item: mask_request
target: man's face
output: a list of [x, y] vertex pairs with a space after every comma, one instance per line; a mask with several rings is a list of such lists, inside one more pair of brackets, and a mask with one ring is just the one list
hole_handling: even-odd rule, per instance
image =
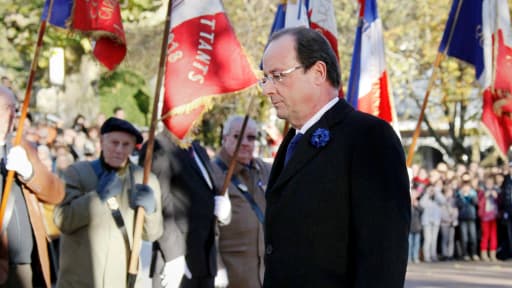
[[[244, 136], [242, 140], [238, 154], [238, 161], [244, 164], [248, 164], [252, 161], [253, 153], [255, 148], [255, 144], [257, 137], [257, 129], [253, 124], [252, 126], [249, 121], [245, 130]], [[236, 146], [237, 140], [240, 136], [242, 121], [240, 121], [233, 123], [228, 134], [223, 136], [223, 146], [229, 155], [233, 156]]]
[[8, 95], [4, 94], [0, 90], [0, 140], [3, 140], [11, 130], [13, 122], [15, 117], [16, 111], [15, 100], [12, 95]]
[[[311, 93], [314, 88], [310, 71], [306, 72], [302, 66], [287, 74], [282, 77], [281, 81], [273, 80], [266, 81], [267, 83], [262, 85], [263, 93], [269, 97], [273, 105], [277, 111], [277, 116], [282, 119], [288, 120], [295, 128], [301, 127], [314, 113], [312, 109], [315, 98], [313, 93]], [[289, 35], [285, 35], [271, 42], [265, 51], [262, 61], [263, 71], [266, 76], [272, 76], [301, 65], [297, 59], [294, 38]]]
[[136, 142], [136, 138], [131, 134], [119, 131], [115, 131], [109, 133], [103, 134], [100, 139], [100, 141], [104, 159], [107, 164], [115, 168], [119, 168], [124, 166], [128, 162], [128, 157], [132, 152], [135, 146]]

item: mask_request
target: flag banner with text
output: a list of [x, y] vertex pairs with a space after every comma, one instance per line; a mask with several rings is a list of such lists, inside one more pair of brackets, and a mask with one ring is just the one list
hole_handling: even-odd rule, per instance
[[212, 97], [235, 92], [248, 88], [256, 84], [257, 79], [226, 15], [220, 0], [191, 0], [187, 1], [174, 1], [171, 18], [171, 25], [167, 53], [165, 79], [164, 86], [165, 92], [162, 114], [164, 124], [178, 139], [183, 139], [211, 102]]
[[[118, 0], [53, 0], [53, 5], [50, 18], [48, 22], [55, 26], [80, 32], [93, 39], [93, 53], [100, 63], [101, 63], [110, 70], [115, 69], [122, 61], [126, 54], [126, 41], [123, 27], [119, 2]], [[46, 0], [43, 12], [42, 19], [48, 18], [48, 11], [50, 0]]]
[[359, 22], [356, 32], [351, 70], [348, 87], [347, 100], [355, 109], [371, 114], [384, 120], [391, 123], [396, 121], [393, 100], [391, 96], [386, 68], [385, 53], [381, 19], [379, 18], [377, 4], [375, 0], [360, 0]]

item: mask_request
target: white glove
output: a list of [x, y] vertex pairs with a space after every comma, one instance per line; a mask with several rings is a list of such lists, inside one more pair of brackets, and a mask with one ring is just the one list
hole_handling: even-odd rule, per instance
[[184, 274], [188, 279], [192, 278], [191, 272], [189, 270], [185, 260], [185, 256], [181, 256], [170, 261], [165, 263], [163, 270], [161, 274], [161, 286], [165, 288], [178, 288], [180, 285]]
[[24, 148], [18, 145], [11, 148], [8, 153], [7, 158], [6, 169], [14, 171], [20, 175], [25, 179], [29, 179], [32, 175], [33, 169], [32, 165], [28, 158], [27, 154]]
[[217, 271], [217, 274], [215, 278], [214, 283], [215, 288], [226, 288], [229, 284], [229, 282], [227, 272], [224, 268]]
[[214, 198], [215, 202], [214, 213], [221, 224], [222, 224], [226, 225], [230, 223], [231, 217], [231, 203], [229, 197], [226, 192], [225, 196], [215, 196]]

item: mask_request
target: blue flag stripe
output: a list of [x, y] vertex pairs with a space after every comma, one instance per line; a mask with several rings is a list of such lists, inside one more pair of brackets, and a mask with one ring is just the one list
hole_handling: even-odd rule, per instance
[[[454, 57], [471, 64], [475, 67], [476, 78], [479, 79], [484, 69], [484, 63], [483, 48], [481, 43], [483, 35], [482, 34], [482, 0], [454, 0], [450, 12], [442, 40], [439, 47], [439, 52], [445, 53], [449, 56]], [[458, 5], [461, 5], [458, 15], [457, 13]], [[451, 30], [453, 33], [450, 39]]]
[[[66, 25], [67, 20], [70, 18], [73, 6], [73, 0], [53, 0], [53, 5], [51, 13], [51, 17], [48, 22], [53, 25], [64, 28], [68, 28]], [[42, 20], [46, 20], [48, 16], [48, 11], [50, 3], [50, 0], [46, 0], [41, 18]]]

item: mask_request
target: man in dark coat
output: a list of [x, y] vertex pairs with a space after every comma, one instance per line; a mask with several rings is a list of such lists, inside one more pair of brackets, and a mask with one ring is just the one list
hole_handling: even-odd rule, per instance
[[403, 286], [406, 271], [411, 207], [408, 176], [402, 146], [396, 134], [389, 124], [370, 115], [356, 111], [343, 100], [337, 98], [340, 84], [340, 73], [335, 55], [326, 39], [316, 31], [301, 27], [285, 29], [273, 35], [265, 50], [262, 62], [265, 77], [259, 81], [264, 94], [268, 96], [276, 109], [278, 117], [287, 120], [292, 127], [283, 141], [273, 165], [266, 194], [265, 242], [266, 246], [264, 287], [363, 287], [394, 288]]
[[[212, 180], [217, 178], [211, 167], [210, 160], [204, 148], [200, 146], [198, 142], [193, 142], [188, 149], [179, 147], [175, 142], [171, 133], [166, 130], [156, 136], [155, 140], [152, 164], [152, 171], [159, 180], [162, 192], [162, 210], [164, 221], [164, 232], [161, 238], [154, 243], [152, 265], [151, 269], [153, 281], [153, 287], [161, 287], [204, 288], [213, 287], [216, 273], [215, 224], [217, 220], [223, 224], [228, 224], [231, 216], [231, 205], [228, 197], [216, 195], [218, 185]], [[144, 146], [139, 161], [143, 163], [146, 153], [146, 146]]]

